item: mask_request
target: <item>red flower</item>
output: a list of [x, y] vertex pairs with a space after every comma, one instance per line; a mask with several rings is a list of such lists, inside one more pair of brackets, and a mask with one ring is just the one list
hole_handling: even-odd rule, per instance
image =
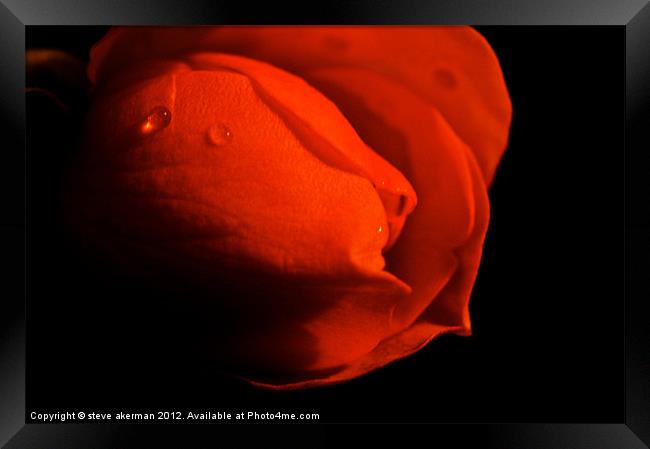
[[486, 41], [469, 27], [318, 27], [117, 28], [92, 49], [89, 73], [96, 90], [88, 121], [84, 168], [85, 219], [103, 239], [110, 234], [115, 252], [138, 252], [184, 274], [214, 292], [211, 349], [235, 371], [259, 385], [280, 389], [327, 384], [354, 378], [418, 350], [442, 332], [470, 335], [469, 299], [478, 268], [489, 217], [487, 190], [506, 144], [512, 109], [498, 61]]

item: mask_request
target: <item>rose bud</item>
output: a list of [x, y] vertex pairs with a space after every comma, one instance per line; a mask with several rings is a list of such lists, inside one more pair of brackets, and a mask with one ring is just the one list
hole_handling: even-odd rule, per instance
[[136, 273], [152, 261], [200, 287], [202, 300], [178, 298], [194, 313], [210, 352], [232, 371], [263, 387], [293, 388], [334, 383], [354, 378], [416, 351], [441, 333], [471, 334], [468, 306], [490, 214], [487, 189], [506, 144], [511, 113], [509, 99], [497, 60], [483, 37], [468, 27], [203, 27], [199, 28], [115, 28], [92, 50], [89, 74], [94, 90], [78, 172], [74, 211], [85, 235], [133, 262], [130, 269]]

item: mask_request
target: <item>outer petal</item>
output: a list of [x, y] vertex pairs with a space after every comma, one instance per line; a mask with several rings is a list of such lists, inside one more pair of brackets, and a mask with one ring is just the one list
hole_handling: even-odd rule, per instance
[[[474, 230], [475, 202], [470, 171], [464, 154], [466, 147], [439, 113], [420, 98], [397, 83], [368, 70], [341, 68], [309, 71], [312, 82], [323, 92], [334, 99], [364, 139], [381, 153], [386, 151], [388, 156], [396, 151], [407, 156], [399, 167], [412, 181], [421, 198], [418, 208], [414, 211], [406, 224], [405, 231], [396, 245], [387, 255], [388, 269], [415, 289], [410, 298], [397, 307], [394, 314], [395, 325], [399, 327], [411, 323], [436, 296], [456, 269], [454, 249], [463, 245]], [[391, 132], [400, 136], [401, 145], [396, 148], [396, 139], [388, 141], [384, 138]]]
[[356, 377], [414, 352], [441, 333], [452, 332], [465, 335], [470, 332], [468, 303], [476, 275], [489, 218], [489, 206], [486, 187], [473, 155], [441, 115], [420, 98], [393, 81], [366, 70], [339, 68], [312, 71], [308, 74], [318, 88], [334, 99], [364, 139], [390, 159], [390, 152], [405, 155], [399, 166], [420, 193], [420, 203], [407, 222], [404, 232], [393, 249], [386, 256], [389, 269], [412, 287], [414, 292], [399, 301], [394, 309], [391, 324], [393, 335], [386, 338], [373, 350], [336, 372], [318, 379], [286, 384], [263, 384], [275, 388], [299, 388], [339, 382]]
[[465, 153], [471, 173], [473, 191], [476, 202], [476, 217], [475, 228], [465, 246], [456, 252], [459, 262], [459, 268], [435, 300], [414, 323], [395, 335], [385, 339], [368, 354], [336, 372], [324, 375], [317, 379], [299, 381], [287, 384], [252, 382], [260, 386], [281, 390], [312, 387], [342, 382], [352, 379], [417, 352], [433, 339], [442, 334], [452, 332], [467, 336], [471, 331], [468, 310], [469, 299], [479, 265], [481, 252], [489, 220], [489, 203], [486, 187], [478, 164], [470, 151], [466, 149]]
[[154, 29], [132, 28], [115, 30], [93, 53], [90, 76], [97, 80], [109, 78], [110, 74], [124, 65], [147, 58], [176, 57], [188, 51], [215, 51], [235, 53], [266, 61], [296, 73], [311, 81], [305, 72], [315, 68], [343, 66], [369, 69], [401, 83], [439, 109], [460, 136], [472, 149], [483, 172], [487, 185], [491, 183], [497, 165], [506, 146], [511, 116], [511, 104], [497, 58], [487, 42], [473, 28], [432, 26], [414, 27], [326, 27], [266, 27], [175, 28]]

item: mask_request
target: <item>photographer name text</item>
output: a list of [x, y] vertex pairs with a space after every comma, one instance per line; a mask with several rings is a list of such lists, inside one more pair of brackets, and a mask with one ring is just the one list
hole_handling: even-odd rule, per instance
[[129, 412], [120, 411], [114, 412], [81, 411], [45, 412], [31, 411], [28, 416], [31, 422], [46, 423], [81, 422], [99, 422], [132, 421], [144, 422], [149, 421], [160, 421], [215, 422], [256, 421], [316, 421], [320, 419], [320, 413], [301, 413], [281, 411], [228, 411], [196, 410], [194, 411], [163, 411]]

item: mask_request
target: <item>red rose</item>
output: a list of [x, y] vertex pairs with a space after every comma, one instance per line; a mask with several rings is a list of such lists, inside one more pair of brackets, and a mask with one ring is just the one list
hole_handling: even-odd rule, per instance
[[489, 217], [488, 188], [507, 141], [512, 108], [498, 62], [487, 41], [469, 27], [318, 27], [116, 28], [92, 49], [89, 73], [94, 86], [93, 104], [88, 118], [80, 196], [84, 202], [78, 213], [96, 239], [109, 241], [115, 253], [135, 254], [176, 270], [214, 293], [214, 314], [202, 319], [212, 324], [211, 350], [233, 370], [260, 386], [290, 388], [329, 384], [354, 378], [418, 350], [442, 332], [470, 335], [469, 299], [478, 268]]

